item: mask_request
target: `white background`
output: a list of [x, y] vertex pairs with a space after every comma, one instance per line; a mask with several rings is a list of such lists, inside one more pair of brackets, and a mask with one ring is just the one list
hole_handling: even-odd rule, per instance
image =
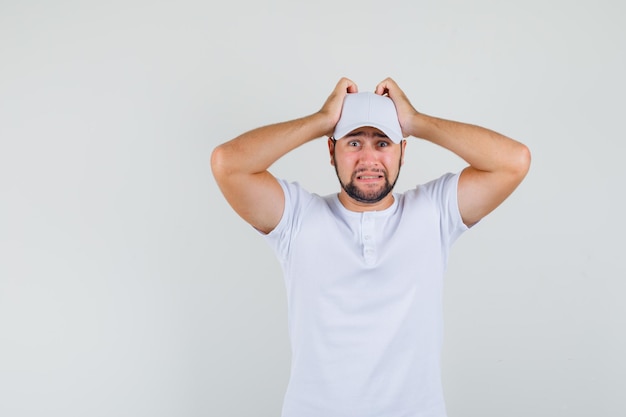
[[[618, 0], [434, 1], [230, 1], [32, 1], [0, 0], [0, 416], [279, 416], [289, 368], [285, 294], [279, 266], [265, 242], [226, 205], [211, 176], [209, 161], [213, 147], [257, 126], [304, 116], [319, 109], [341, 75], [352, 78], [366, 92], [387, 76], [394, 78], [419, 110], [432, 115], [484, 125], [528, 144], [534, 157], [530, 174], [514, 195], [454, 246], [446, 280], [445, 313], [444, 385], [450, 417], [619, 417], [626, 415], [626, 324], [624, 246], [624, 133], [626, 54], [625, 5]], [[324, 195], [338, 190], [323, 138], [294, 151], [274, 166], [272, 172]], [[464, 166], [459, 158], [421, 140], [410, 139], [398, 192]]]

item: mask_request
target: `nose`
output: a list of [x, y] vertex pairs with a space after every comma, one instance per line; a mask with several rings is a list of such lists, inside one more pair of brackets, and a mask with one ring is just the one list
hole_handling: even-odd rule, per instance
[[359, 159], [362, 164], [372, 165], [377, 163], [378, 161], [377, 151], [374, 144], [368, 142], [363, 145], [361, 150], [359, 154]]

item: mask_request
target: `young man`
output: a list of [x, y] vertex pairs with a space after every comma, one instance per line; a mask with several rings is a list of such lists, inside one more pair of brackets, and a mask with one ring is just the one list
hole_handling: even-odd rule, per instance
[[[212, 154], [212, 169], [218, 185], [233, 209], [248, 223], [265, 235], [283, 267], [288, 299], [288, 321], [292, 350], [291, 376], [283, 404], [282, 417], [442, 417], [446, 415], [440, 376], [440, 356], [442, 337], [442, 299], [443, 277], [450, 247], [457, 238], [506, 199], [525, 177], [530, 163], [530, 152], [523, 144], [482, 127], [431, 117], [416, 110], [396, 83], [388, 78], [377, 85], [374, 93], [359, 93], [355, 83], [343, 77], [318, 112], [299, 119], [255, 129], [217, 147]], [[267, 170], [276, 160], [304, 143], [328, 135], [329, 154], [341, 187], [339, 193], [320, 198], [297, 185], [275, 178]], [[408, 135], [425, 139], [452, 151], [469, 163], [460, 173], [448, 174], [402, 194], [392, 192], [401, 168]]]

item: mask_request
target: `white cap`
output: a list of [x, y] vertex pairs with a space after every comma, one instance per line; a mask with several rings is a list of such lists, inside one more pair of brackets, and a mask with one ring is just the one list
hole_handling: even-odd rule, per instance
[[340, 139], [352, 131], [360, 127], [367, 126], [375, 127], [383, 132], [395, 143], [400, 143], [403, 139], [401, 127], [399, 123], [395, 106], [391, 98], [373, 93], [369, 92], [363, 92], [359, 93], [348, 93], [344, 100], [341, 116], [335, 128], [333, 136], [336, 139]]

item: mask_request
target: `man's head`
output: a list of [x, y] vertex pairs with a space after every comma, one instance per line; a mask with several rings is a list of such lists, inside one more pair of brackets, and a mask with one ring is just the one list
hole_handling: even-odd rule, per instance
[[368, 92], [361, 93], [351, 93], [347, 94], [344, 100], [340, 118], [335, 128], [333, 135], [334, 139], [340, 139], [352, 131], [360, 127], [368, 126], [377, 128], [383, 132], [395, 143], [400, 143], [403, 139], [402, 131], [398, 118], [395, 106], [390, 97]]
[[339, 198], [346, 207], [357, 211], [385, 209], [394, 201], [391, 193], [399, 175], [400, 168], [403, 163], [404, 149], [407, 143], [403, 139], [394, 104], [390, 98], [370, 93], [355, 93], [346, 95], [341, 116], [333, 135], [329, 140], [329, 149], [331, 157], [331, 163], [335, 168], [342, 189]]

